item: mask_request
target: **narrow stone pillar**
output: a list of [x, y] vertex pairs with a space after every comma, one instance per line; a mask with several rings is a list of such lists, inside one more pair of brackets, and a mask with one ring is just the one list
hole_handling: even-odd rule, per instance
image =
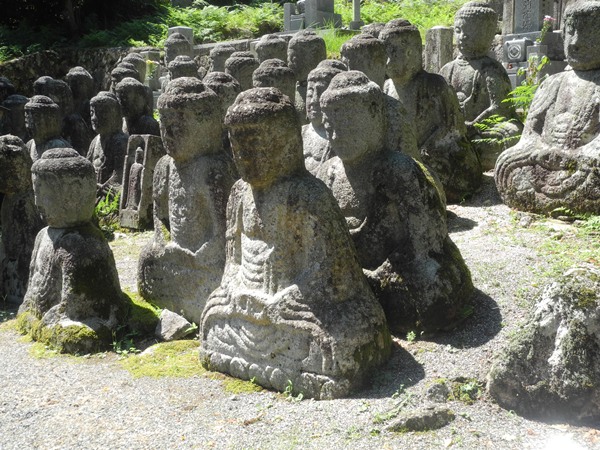
[[426, 34], [425, 53], [424, 58], [426, 72], [438, 73], [445, 64], [453, 60], [453, 28], [451, 27], [435, 26], [427, 30]]

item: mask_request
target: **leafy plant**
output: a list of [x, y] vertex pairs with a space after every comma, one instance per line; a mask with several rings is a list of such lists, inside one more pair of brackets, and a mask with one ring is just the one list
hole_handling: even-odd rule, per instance
[[512, 135], [502, 132], [507, 128], [509, 123], [516, 123], [518, 120], [513, 118], [509, 119], [500, 115], [493, 115], [480, 121], [473, 124], [481, 133], [493, 133], [494, 135], [507, 136], [502, 138], [494, 137], [489, 137], [473, 139], [473, 142], [480, 143], [501, 144], [506, 148], [510, 147], [518, 142], [521, 136], [522, 135]]
[[417, 337], [415, 331], [409, 331], [407, 334], [406, 338], [408, 342], [413, 343], [411, 342], [415, 342]]
[[519, 69], [518, 75], [525, 75], [525, 79], [522, 83], [509, 93], [508, 97], [502, 101], [508, 103], [514, 106], [523, 123], [526, 120], [531, 103], [539, 86], [545, 77], [540, 76], [542, 70], [549, 61], [548, 56], [543, 56], [539, 59], [536, 55], [529, 58], [528, 67]]
[[120, 193], [114, 193], [110, 187], [105, 196], [100, 198], [97, 202], [94, 212], [94, 217], [97, 224], [107, 239], [112, 240], [114, 237], [114, 231], [119, 228], [119, 203]]
[[286, 398], [290, 401], [297, 402], [299, 402], [303, 400], [303, 393], [300, 392], [297, 396], [294, 396], [294, 391], [293, 382], [289, 379], [283, 393]]

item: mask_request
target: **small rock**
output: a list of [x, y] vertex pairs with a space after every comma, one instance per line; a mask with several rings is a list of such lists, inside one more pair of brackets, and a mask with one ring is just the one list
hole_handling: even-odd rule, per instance
[[444, 403], [447, 401], [450, 391], [446, 383], [442, 382], [440, 383], [436, 383], [431, 386], [427, 391], [427, 398], [432, 401], [436, 403]]
[[445, 407], [435, 406], [431, 406], [409, 412], [394, 420], [391, 424], [386, 427], [387, 431], [401, 432], [420, 431], [427, 431], [441, 428], [452, 422], [455, 418], [455, 414], [449, 409]]
[[519, 221], [519, 226], [523, 227], [524, 228], [529, 228], [533, 222], [534, 221], [532, 217], [528, 215], [523, 215]]
[[164, 309], [161, 314], [155, 332], [156, 336], [165, 341], [171, 341], [181, 339], [193, 333], [194, 331], [192, 324], [183, 317], [171, 311]]

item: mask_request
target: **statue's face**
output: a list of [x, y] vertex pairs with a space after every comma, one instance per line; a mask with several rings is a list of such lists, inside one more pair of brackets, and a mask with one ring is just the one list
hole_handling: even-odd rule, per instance
[[393, 36], [389, 37], [384, 40], [387, 54], [386, 73], [391, 79], [409, 79], [422, 68], [421, 42], [407, 33], [399, 36]]
[[600, 69], [600, 35], [597, 24], [600, 19], [600, 13], [596, 13], [591, 15], [570, 15], [565, 19], [564, 32], [564, 48], [568, 63], [576, 70], [589, 70]]
[[474, 16], [467, 18], [456, 18], [454, 26], [455, 39], [459, 52], [467, 58], [479, 58], [486, 55], [490, 47], [494, 37], [495, 31], [495, 25], [485, 18]]
[[91, 124], [94, 131], [99, 134], [103, 134], [118, 131], [120, 128], [121, 118], [116, 110], [115, 110], [109, 106], [97, 105], [91, 104], [90, 107], [90, 114]]
[[306, 102], [307, 118], [314, 124], [319, 126], [322, 122], [322, 117], [321, 108], [319, 103], [321, 95], [327, 87], [327, 83], [322, 80], [316, 80], [314, 81], [308, 81], [307, 85]]
[[48, 110], [48, 111], [36, 109], [37, 110], [25, 109], [25, 122], [27, 130], [36, 141], [43, 140], [60, 134], [61, 124], [60, 113], [55, 110]]

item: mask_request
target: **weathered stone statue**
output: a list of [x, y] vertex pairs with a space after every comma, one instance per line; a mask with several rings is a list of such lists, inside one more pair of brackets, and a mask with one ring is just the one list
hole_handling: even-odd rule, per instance
[[[485, 2], [468, 2], [461, 7], [455, 16], [454, 29], [459, 55], [455, 60], [448, 63], [442, 68], [440, 73], [456, 91], [465, 120], [468, 136], [480, 156], [483, 170], [490, 170], [494, 168], [497, 157], [503, 150], [515, 144], [523, 128], [514, 108], [510, 104], [502, 103], [512, 88], [507, 72], [501, 64], [487, 55], [495, 35], [498, 14]], [[482, 132], [475, 125], [493, 116], [502, 116], [507, 120], [498, 126], [489, 125], [489, 129]], [[497, 140], [492, 143], [487, 139]]]
[[14, 86], [8, 78], [0, 76], [0, 102], [5, 100], [8, 96], [16, 94], [16, 91]]
[[69, 147], [75, 148], [82, 155], [86, 155], [93, 136], [93, 132], [81, 115], [74, 110], [73, 95], [69, 86], [65, 81], [51, 78], [53, 77], [44, 76], [37, 79], [34, 83], [34, 93], [37, 95], [44, 95], [52, 99], [60, 108], [63, 123], [62, 126], [61, 136], [70, 143]]
[[[240, 85], [237, 80], [230, 75], [223, 72], [209, 72], [202, 80], [204, 84], [218, 95], [221, 105], [221, 123], [223, 123], [227, 110], [234, 102], [237, 96], [242, 90]], [[223, 126], [222, 137], [223, 146], [226, 153], [231, 156], [231, 146], [227, 129]]]
[[385, 23], [381, 22], [372, 22], [371, 24], [365, 25], [361, 28], [361, 33], [365, 34], [369, 34], [375, 38], [379, 38], [380, 33], [383, 29], [385, 27]]
[[260, 385], [282, 391], [289, 387], [294, 392], [319, 399], [342, 397], [362, 381], [371, 369], [387, 359], [390, 348], [390, 339], [383, 313], [361, 272], [342, 216], [331, 194], [321, 182], [307, 172], [303, 164], [301, 136], [296, 111], [290, 100], [275, 88], [256, 88], [240, 94], [226, 116], [226, 124], [230, 130], [236, 164], [242, 177], [232, 188], [227, 210], [227, 260], [221, 285], [211, 296], [203, 313], [201, 327], [201, 360], [206, 367], [244, 379], [252, 379]]
[[238, 81], [243, 91], [252, 88], [252, 75], [255, 69], [257, 69], [259, 65], [258, 61], [251, 52], [247, 52], [235, 52], [225, 61], [225, 73], [228, 73]]
[[294, 99], [296, 90], [296, 81], [294, 71], [288, 67], [285, 62], [279, 59], [268, 59], [263, 61], [253, 74], [253, 87], [274, 87], [280, 90], [283, 94], [287, 95], [290, 99]]
[[147, 69], [147, 64], [146, 60], [142, 55], [138, 53], [133, 52], [128, 54], [123, 58], [122, 62], [129, 63], [133, 65], [135, 69], [139, 74], [139, 81], [143, 83], [145, 82]]
[[80, 66], [75, 67], [70, 69], [68, 73], [65, 75], [65, 79], [71, 90], [73, 97], [74, 111], [82, 117], [91, 129], [90, 106], [90, 100], [95, 94], [94, 81], [90, 73], [84, 68]]
[[185, 36], [180, 33], [174, 33], [169, 36], [165, 42], [165, 64], [168, 66], [169, 63], [175, 59], [175, 57], [182, 55], [193, 57], [193, 44], [187, 40]]
[[51, 148], [56, 148], [69, 147], [70, 143], [61, 137], [62, 123], [62, 117], [59, 106], [50, 98], [42, 95], [36, 95], [29, 100], [24, 106], [26, 127], [32, 138], [27, 144], [27, 148], [31, 158], [34, 162], [42, 156], [43, 152]]
[[296, 86], [295, 107], [302, 125], [307, 124], [308, 120], [306, 116], [306, 95], [308, 74], [323, 60], [327, 59], [326, 46], [325, 41], [312, 30], [303, 30], [296, 33], [291, 39], [288, 44], [287, 61], [289, 66], [295, 73], [297, 82]]
[[179, 78], [170, 82], [165, 93], [159, 97], [158, 106], [161, 117], [161, 135], [167, 154], [158, 163], [155, 170], [153, 190], [154, 204], [154, 239], [143, 251], [139, 261], [138, 274], [139, 291], [143, 297], [162, 307], [181, 314], [189, 320], [199, 323], [202, 311], [211, 292], [219, 286], [225, 261], [225, 220], [227, 197], [235, 179], [232, 160], [223, 152], [221, 136], [222, 131], [220, 103], [215, 93], [206, 87], [197, 78]]
[[513, 208], [540, 213], [548, 213], [557, 208], [566, 208], [576, 213], [600, 213], [600, 116], [598, 108], [600, 91], [600, 34], [596, 32], [600, 18], [600, 4], [592, 1], [570, 3], [565, 12], [563, 24], [564, 48], [571, 69], [549, 77], [539, 87], [532, 102], [521, 139], [518, 144], [502, 153], [497, 161], [495, 176], [497, 188], [506, 204]]
[[445, 206], [432, 180], [424, 167], [405, 154], [385, 148], [386, 113], [384, 96], [380, 88], [360, 71], [348, 71], [335, 76], [321, 97], [321, 108], [334, 157], [323, 164], [318, 175], [332, 191], [340, 206], [357, 250], [359, 262], [386, 314], [390, 329], [400, 332], [411, 330], [434, 330], [452, 328], [463, 318], [462, 310], [470, 305], [473, 289], [470, 273], [459, 251], [448, 235]]
[[106, 187], [110, 187], [116, 190], [121, 190], [123, 168], [127, 147], [128, 135], [122, 131], [122, 116], [120, 104], [116, 96], [109, 92], [103, 91], [91, 99], [90, 104], [92, 126], [97, 135], [93, 140], [88, 150], [87, 157], [93, 164], [96, 174], [96, 178], [100, 192], [104, 192]]
[[[380, 35], [386, 46], [388, 57], [386, 71], [390, 78], [385, 83], [384, 90], [390, 97], [400, 100], [408, 116], [408, 123], [413, 123], [418, 148], [423, 162], [439, 177], [449, 202], [456, 202], [473, 193], [480, 186], [482, 169], [479, 157], [466, 138], [466, 129], [455, 92], [440, 75], [425, 72], [422, 66], [422, 41], [418, 29], [404, 19], [396, 19], [387, 23]], [[400, 124], [390, 122], [391, 129]]]
[[283, 38], [274, 34], [266, 34], [261, 37], [255, 45], [255, 49], [259, 62], [262, 63], [269, 59], [277, 59], [287, 61], [287, 52], [288, 42]]
[[0, 245], [4, 250], [0, 257], [0, 298], [11, 303], [21, 303], [27, 288], [30, 261], [36, 235], [44, 225], [34, 203], [33, 188], [31, 178], [31, 159], [23, 142], [20, 138], [10, 135], [2, 135], [0, 139], [0, 193], [4, 195], [0, 203]]
[[237, 50], [229, 44], [222, 43], [217, 45], [210, 51], [209, 55], [211, 60], [211, 67], [209, 72], [225, 72], [225, 61]]
[[596, 424], [600, 422], [600, 391], [597, 385], [600, 375], [600, 363], [598, 359], [600, 343], [600, 271], [597, 266], [588, 265], [568, 270], [565, 274], [546, 288], [537, 303], [534, 312], [522, 329], [497, 356], [488, 377], [488, 391], [500, 406], [530, 417], [555, 420]]
[[381, 40], [369, 34], [364, 33], [354, 36], [343, 44], [340, 50], [341, 60], [347, 65], [349, 70], [360, 70], [383, 89], [385, 78], [387, 55], [385, 45]]
[[130, 78], [126, 78], [116, 85], [116, 94], [121, 106], [124, 118], [123, 131], [129, 135], [140, 134], [160, 135], [159, 125], [152, 115], [152, 92], [145, 86], [137, 80]]
[[332, 78], [339, 73], [347, 71], [345, 64], [338, 60], [324, 60], [314, 69], [309, 73], [307, 81], [307, 89], [306, 102], [307, 116], [310, 122], [302, 127], [303, 152], [305, 165], [308, 171], [314, 175], [316, 175], [321, 164], [333, 156], [331, 152], [329, 142], [323, 122], [322, 112], [320, 106], [320, 98], [322, 94], [327, 88]]
[[139, 209], [142, 191], [142, 178], [144, 166], [143, 167], [144, 157], [144, 149], [137, 147], [135, 154], [135, 161], [131, 166], [129, 171], [128, 188], [128, 197], [124, 208], [138, 211]]
[[113, 340], [112, 333], [125, 322], [128, 307], [127, 299], [121, 291], [113, 255], [104, 237], [91, 222], [96, 196], [95, 174], [92, 164], [72, 148], [49, 149], [32, 167], [35, 202], [48, 226], [38, 233], [33, 251], [27, 291], [18, 315], [18, 325], [21, 331], [29, 333], [34, 340], [50, 344], [64, 352], [85, 354], [108, 347]]
[[175, 58], [169, 63], [168, 68], [170, 79], [171, 80], [183, 77], [194, 77], [198, 78], [198, 65], [195, 60], [185, 55], [180, 55]]
[[131, 78], [140, 81], [140, 76], [138, 72], [133, 65], [125, 63], [121, 63], [112, 70], [110, 75], [111, 81], [111, 92], [116, 92], [116, 88], [119, 83], [126, 78]]
[[4, 112], [0, 120], [0, 135], [9, 134], [17, 136], [26, 142], [30, 139], [30, 135], [26, 128], [25, 119], [25, 105], [30, 99], [20, 94], [14, 94], [5, 98], [4, 101], [0, 102], [0, 107], [4, 108]]

